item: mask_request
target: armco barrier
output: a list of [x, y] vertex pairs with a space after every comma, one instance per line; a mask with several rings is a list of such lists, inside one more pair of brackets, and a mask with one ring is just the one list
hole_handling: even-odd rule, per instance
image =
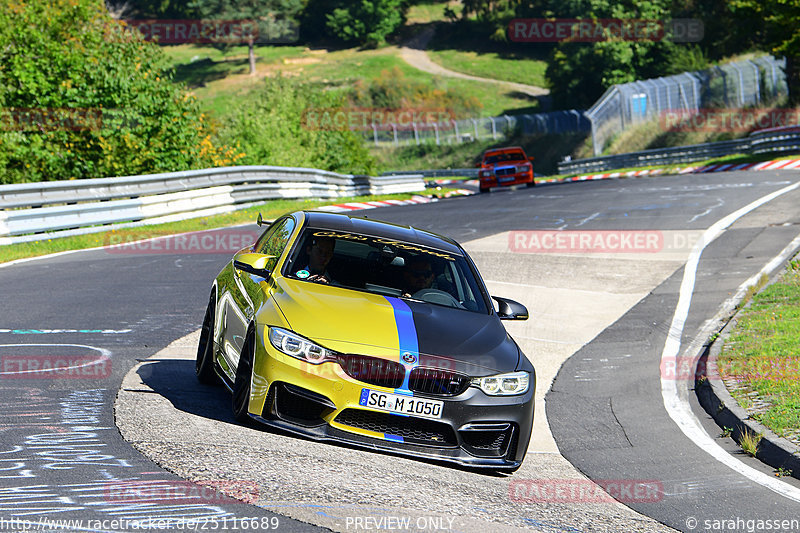
[[466, 169], [435, 169], [412, 171], [393, 171], [381, 173], [381, 176], [398, 176], [421, 175], [427, 178], [454, 177], [461, 177], [478, 178], [479, 168], [468, 168]]
[[40, 240], [45, 238], [105, 231], [110, 223], [128, 226], [158, 223], [210, 215], [239, 209], [271, 199], [306, 198], [334, 199], [346, 196], [424, 191], [425, 185], [420, 174], [378, 177], [339, 174], [314, 169], [259, 166], [241, 166], [138, 176], [7, 185], [0, 185], [0, 244]]
[[617, 155], [576, 160], [558, 163], [559, 174], [571, 174], [591, 172], [601, 172], [606, 170], [641, 166], [688, 163], [737, 153], [750, 154], [758, 154], [788, 152], [800, 152], [800, 127], [795, 126], [756, 131], [746, 138], [742, 139], [669, 148], [647, 150]]

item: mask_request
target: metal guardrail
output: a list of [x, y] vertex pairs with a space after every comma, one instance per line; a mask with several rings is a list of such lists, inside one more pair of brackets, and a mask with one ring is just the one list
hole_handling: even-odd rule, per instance
[[601, 172], [605, 170], [653, 165], [689, 163], [711, 158], [739, 153], [754, 154], [776, 153], [793, 151], [800, 152], [800, 127], [792, 126], [758, 131], [743, 139], [660, 149], [654, 149], [624, 154], [562, 162], [558, 164], [559, 174], [571, 174], [591, 172]]
[[32, 241], [55, 237], [105, 231], [111, 223], [123, 227], [160, 223], [210, 215], [244, 208], [270, 199], [309, 198], [333, 199], [338, 197], [423, 191], [426, 187], [421, 174], [377, 177], [339, 174], [314, 169], [260, 166], [241, 166], [198, 170], [140, 176], [18, 184], [0, 185], [0, 244]]
[[455, 177], [459, 177], [478, 178], [479, 168], [468, 168], [466, 169], [435, 169], [412, 171], [391, 171], [382, 173], [381, 176], [398, 176], [421, 175], [426, 178]]

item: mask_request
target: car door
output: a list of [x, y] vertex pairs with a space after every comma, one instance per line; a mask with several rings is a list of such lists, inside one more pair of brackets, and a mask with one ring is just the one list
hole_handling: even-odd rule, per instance
[[[268, 287], [265, 278], [233, 267], [233, 282], [225, 298], [225, 316], [223, 332], [223, 354], [231, 373], [235, 372], [243, 346], [249, 324], [253, 321], [254, 314], [267, 295]], [[297, 222], [290, 216], [274, 222], [254, 245], [254, 252], [271, 256], [267, 262], [265, 269], [273, 272], [290, 239]]]

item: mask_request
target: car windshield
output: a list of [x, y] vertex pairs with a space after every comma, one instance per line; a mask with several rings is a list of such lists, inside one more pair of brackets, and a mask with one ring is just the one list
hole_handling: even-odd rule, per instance
[[309, 282], [318, 282], [324, 277], [323, 281], [334, 286], [418, 301], [476, 312], [487, 313], [488, 309], [475, 274], [465, 256], [385, 237], [309, 228], [298, 238], [298, 244], [283, 269], [283, 276]]
[[485, 156], [485, 163], [490, 164], [494, 164], [500, 162], [525, 160], [526, 158], [522, 152], [516, 151], [518, 152], [510, 152], [493, 154]]

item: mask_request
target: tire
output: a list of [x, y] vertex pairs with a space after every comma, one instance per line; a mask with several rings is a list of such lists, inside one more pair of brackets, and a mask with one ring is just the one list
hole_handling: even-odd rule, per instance
[[249, 426], [251, 420], [248, 413], [249, 401], [251, 388], [252, 366], [254, 347], [254, 334], [248, 333], [247, 339], [244, 345], [237, 367], [233, 389], [232, 404], [233, 415], [236, 421]]
[[490, 192], [490, 188], [481, 188], [483, 187], [479, 188], [479, 192], [482, 193], [488, 193]]
[[196, 359], [195, 371], [198, 381], [201, 383], [210, 385], [219, 383], [219, 381], [214, 368], [213, 329], [215, 318], [215, 299], [213, 294], [212, 294], [204, 317]]
[[536, 186], [535, 180], [532, 179], [531, 181], [526, 184], [526, 187], [531, 188]]

